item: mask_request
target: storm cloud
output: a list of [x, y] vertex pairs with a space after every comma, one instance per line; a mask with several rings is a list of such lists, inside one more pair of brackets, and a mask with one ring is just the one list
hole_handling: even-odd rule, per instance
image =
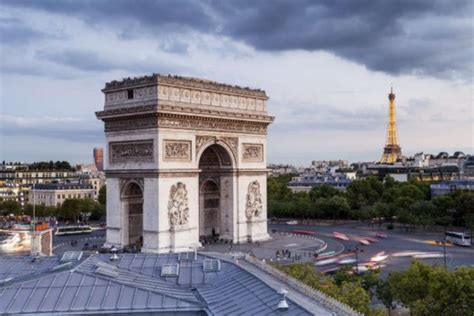
[[[304, 0], [284, 1], [159, 1], [146, 0], [140, 1], [113, 0], [60, 1], [4, 0], [2, 5], [40, 10], [77, 17], [91, 24], [112, 27], [116, 33], [124, 38], [132, 38], [174, 33], [178, 35], [187, 32], [197, 32], [202, 34], [223, 35], [248, 44], [258, 50], [272, 52], [297, 50], [316, 51], [326, 51], [365, 66], [369, 69], [395, 75], [404, 74], [430, 76], [437, 78], [471, 80], [473, 71], [473, 58], [474, 54], [472, 16], [474, 8], [473, 2], [468, 0], [451, 1], [445, 0], [359, 1], [342, 0], [338, 1], [329, 0], [317, 1]], [[187, 48], [179, 38], [176, 44], [167, 44], [171, 51], [175, 49], [186, 52]]]

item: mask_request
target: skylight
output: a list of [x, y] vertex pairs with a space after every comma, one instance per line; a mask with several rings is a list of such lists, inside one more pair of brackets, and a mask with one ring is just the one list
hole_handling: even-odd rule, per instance
[[162, 265], [161, 276], [178, 276], [179, 274], [179, 264], [164, 264]]
[[203, 260], [203, 271], [206, 272], [217, 272], [221, 270], [220, 260], [218, 259], [207, 259]]

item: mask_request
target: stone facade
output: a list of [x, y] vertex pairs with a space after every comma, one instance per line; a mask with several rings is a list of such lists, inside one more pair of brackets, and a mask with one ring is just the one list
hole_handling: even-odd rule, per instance
[[37, 184], [34, 190], [30, 189], [28, 193], [28, 203], [31, 204], [35, 203], [36, 205], [53, 206], [60, 206], [66, 199], [79, 198], [77, 199], [94, 198], [94, 193], [95, 193], [93, 185], [85, 184], [78, 184], [70, 183], [66, 184], [54, 183], [49, 184]]
[[[200, 79], [155, 75], [107, 83], [104, 89], [105, 103], [104, 110], [96, 113], [97, 117], [105, 122], [108, 156], [106, 172], [107, 180], [107, 245], [125, 246], [133, 244], [129, 240], [138, 240], [143, 252], [185, 251], [200, 245], [200, 237], [212, 235], [239, 243], [267, 239], [266, 184], [266, 131], [273, 118], [267, 114], [266, 107], [267, 96], [264, 91], [227, 85]], [[141, 231], [140, 239], [135, 235], [138, 226]], [[138, 214], [142, 215], [140, 225], [136, 223]]]

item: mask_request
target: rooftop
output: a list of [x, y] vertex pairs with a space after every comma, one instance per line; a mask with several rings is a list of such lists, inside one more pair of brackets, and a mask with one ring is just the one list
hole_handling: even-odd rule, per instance
[[91, 189], [94, 187], [93, 186], [89, 184], [71, 183], [50, 183], [46, 184], [35, 184], [35, 190], [66, 190], [85, 189]]
[[277, 306], [282, 297], [278, 292], [286, 284], [273, 279], [262, 270], [258, 273], [234, 262], [208, 254], [198, 254], [195, 261], [194, 252], [186, 256], [175, 254], [119, 254], [118, 260], [110, 261], [110, 254], [99, 254], [68, 256], [75, 260], [61, 260], [57, 257], [45, 257], [34, 260], [30, 257], [0, 257], [0, 314], [33, 313], [115, 313], [119, 312], [142, 313], [182, 313], [188, 315], [233, 315], [237, 314], [280, 315], [333, 315], [332, 311], [309, 297], [305, 297], [304, 302], [296, 303], [291, 298], [292, 290], [288, 287], [289, 292], [287, 300], [289, 306], [288, 310], [277, 310]]
[[114, 80], [110, 82], [107, 82], [103, 91], [112, 90], [130, 87], [151, 85], [155, 84], [164, 83], [200, 88], [205, 88], [213, 90], [217, 88], [230, 93], [242, 93], [242, 92], [266, 99], [268, 98], [266, 95], [265, 91], [258, 89], [254, 89], [247, 87], [243, 87], [221, 83], [205, 79], [172, 75], [165, 75], [154, 73], [151, 75], [147, 75], [139, 77], [128, 78], [124, 78], [121, 80]]

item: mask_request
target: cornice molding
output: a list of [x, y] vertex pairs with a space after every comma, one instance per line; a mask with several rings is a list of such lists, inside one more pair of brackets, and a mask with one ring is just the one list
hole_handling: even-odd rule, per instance
[[269, 115], [253, 114], [220, 110], [215, 110], [165, 105], [158, 105], [155, 104], [151, 105], [124, 107], [95, 112], [97, 118], [105, 121], [109, 119], [127, 117], [139, 115], [155, 114], [168, 114], [172, 115], [181, 114], [186, 115], [186, 114], [198, 117], [225, 119], [230, 119], [234, 120], [266, 122], [271, 123], [274, 121], [274, 117]]
[[160, 84], [164, 84], [189, 88], [193, 88], [209, 90], [214, 92], [227, 93], [231, 93], [255, 97], [266, 100], [268, 99], [265, 91], [258, 89], [252, 89], [248, 87], [243, 87], [225, 84], [203, 79], [189, 77], [173, 76], [169, 75], [167, 76], [159, 74], [153, 74], [150, 76], [146, 76], [131, 78], [125, 78], [118, 81], [116, 80], [106, 83], [105, 88], [101, 91], [106, 92], [117, 90], [122, 90], [126, 88], [148, 86]]
[[272, 121], [274, 117], [267, 117], [267, 120], [256, 121], [258, 120], [232, 119], [220, 117], [206, 116], [188, 115], [173, 113], [167, 113], [154, 112], [146, 114], [135, 114], [123, 116], [116, 116], [107, 118], [101, 117], [105, 124], [105, 132], [115, 132], [159, 128], [167, 128], [206, 131], [212, 131], [253, 134], [261, 134], [266, 135], [267, 127]]

